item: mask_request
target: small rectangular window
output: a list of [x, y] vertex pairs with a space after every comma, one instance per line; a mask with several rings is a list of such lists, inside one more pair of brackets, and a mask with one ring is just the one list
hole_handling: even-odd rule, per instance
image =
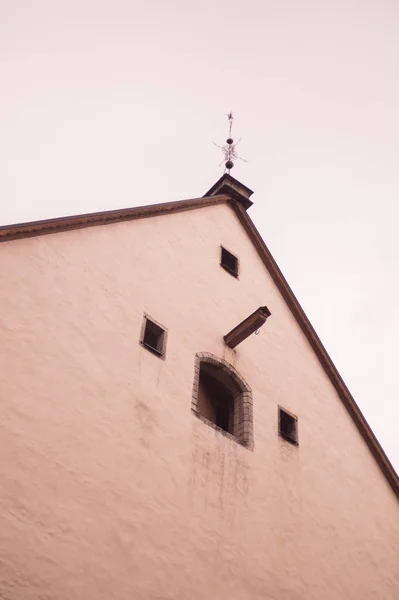
[[297, 418], [289, 413], [283, 409], [279, 407], [279, 434], [287, 441], [295, 445], [298, 445], [298, 423]]
[[231, 253], [227, 250], [221, 246], [221, 266], [232, 275], [235, 277], [238, 277], [238, 258]]
[[144, 347], [150, 351], [160, 356], [164, 356], [166, 348], [166, 338], [167, 332], [163, 327], [145, 315], [142, 329], [141, 342]]

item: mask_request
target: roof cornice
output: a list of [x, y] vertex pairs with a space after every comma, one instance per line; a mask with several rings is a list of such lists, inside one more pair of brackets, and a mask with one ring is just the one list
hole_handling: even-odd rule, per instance
[[161, 215], [176, 213], [203, 207], [216, 205], [226, 203], [230, 198], [226, 195], [222, 194], [216, 196], [183, 200], [115, 210], [75, 215], [44, 220], [8, 225], [0, 227], [0, 242], [3, 242], [25, 238], [68, 231], [82, 228], [109, 224]]
[[399, 500], [399, 478], [393, 466], [374, 434], [367, 421], [338, 371], [332, 360], [297, 299], [253, 222], [241, 205], [234, 200], [230, 200], [229, 202], [254, 245], [272, 278], [315, 353], [318, 359], [349, 413], [357, 428], [377, 462]]

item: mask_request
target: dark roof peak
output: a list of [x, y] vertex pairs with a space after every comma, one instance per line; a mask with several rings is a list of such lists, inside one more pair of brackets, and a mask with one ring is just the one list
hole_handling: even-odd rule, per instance
[[225, 173], [206, 193], [203, 197], [207, 197], [219, 195], [227, 195], [239, 202], [243, 207], [246, 210], [251, 207], [253, 203], [250, 198], [253, 193], [253, 191], [229, 174]]

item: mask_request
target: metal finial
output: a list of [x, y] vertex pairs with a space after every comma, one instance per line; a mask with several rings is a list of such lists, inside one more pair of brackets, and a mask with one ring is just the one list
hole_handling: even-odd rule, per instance
[[232, 129], [233, 121], [234, 117], [232, 112], [229, 112], [227, 115], [229, 123], [229, 135], [224, 146], [215, 145], [221, 149], [224, 155], [224, 158], [220, 165], [225, 164], [225, 172], [227, 171], [229, 175], [231, 170], [234, 166], [234, 162], [233, 161], [238, 159], [247, 162], [246, 160], [239, 157], [236, 151], [236, 147], [240, 141], [241, 137], [235, 144], [231, 136], [232, 134]]
[[233, 121], [234, 117], [232, 112], [229, 112], [227, 115], [229, 123], [229, 138], [231, 138], [231, 133]]

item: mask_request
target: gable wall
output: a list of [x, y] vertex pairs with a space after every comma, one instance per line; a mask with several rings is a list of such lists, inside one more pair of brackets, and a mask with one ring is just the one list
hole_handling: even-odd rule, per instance
[[[25, 600], [47, 593], [49, 598], [186, 598], [283, 599], [394, 598], [399, 588], [399, 504], [234, 214], [226, 204], [187, 212], [11, 242], [1, 245], [0, 327], [3, 331], [0, 436], [0, 475], [5, 484], [0, 493], [0, 597]], [[253, 390], [255, 451], [246, 450], [197, 419], [190, 410], [196, 352], [209, 352], [232, 363]], [[258, 307], [266, 303], [272, 314], [258, 336], [253, 335], [232, 351], [226, 348], [221, 337]], [[163, 361], [138, 345], [144, 311], [168, 328], [167, 357]], [[299, 448], [291, 447], [277, 436], [277, 408], [278, 404], [299, 416]], [[240, 275], [237, 281], [219, 266], [220, 243], [240, 258]]]

